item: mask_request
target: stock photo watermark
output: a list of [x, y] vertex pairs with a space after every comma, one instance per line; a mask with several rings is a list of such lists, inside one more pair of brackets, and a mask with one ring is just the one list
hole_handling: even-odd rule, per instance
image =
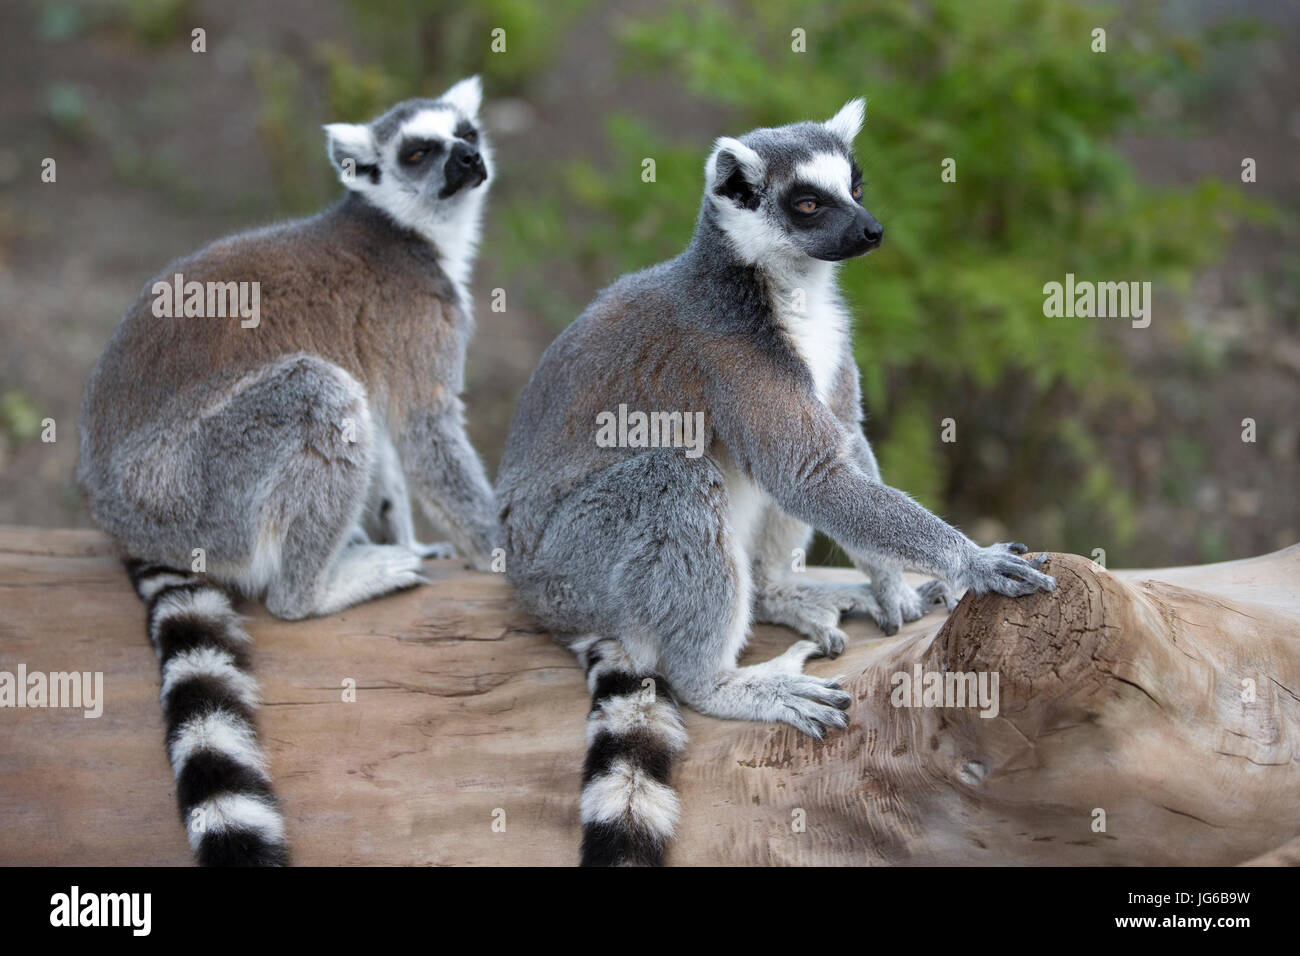
[[0, 708], [13, 708], [82, 709], [84, 718], [93, 719], [103, 714], [103, 672], [57, 671], [53, 672], [29, 671], [25, 663], [18, 665], [16, 671], [0, 671]]
[[599, 448], [684, 448], [686, 457], [693, 459], [699, 458], [704, 454], [705, 431], [705, 412], [629, 411], [626, 404], [620, 403], [617, 412], [603, 411], [596, 415], [597, 430], [595, 440]]
[[911, 672], [901, 671], [891, 674], [891, 705], [897, 708], [977, 708], [982, 718], [995, 718], [999, 711], [999, 676], [997, 672], [973, 672], [925, 671], [918, 661]]
[[251, 329], [260, 326], [260, 281], [186, 281], [182, 273], [176, 273], [171, 282], [159, 280], [150, 288], [153, 295], [152, 314], [160, 318], [241, 318], [241, 328]]
[[1043, 286], [1044, 301], [1043, 312], [1045, 317], [1088, 318], [1123, 318], [1132, 320], [1132, 328], [1147, 328], [1151, 323], [1151, 282], [1126, 281], [1108, 282], [1076, 281], [1073, 273], [1066, 273], [1065, 283], [1050, 281]]
[[95, 893], [82, 891], [78, 885], [72, 885], [68, 893], [56, 893], [50, 898], [51, 910], [49, 921], [51, 926], [63, 928], [130, 928], [134, 936], [149, 936], [151, 931], [152, 894], [148, 892]]

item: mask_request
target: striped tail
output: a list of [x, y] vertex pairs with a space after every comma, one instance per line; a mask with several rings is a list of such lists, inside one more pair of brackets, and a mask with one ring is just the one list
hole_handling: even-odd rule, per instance
[[281, 812], [272, 791], [254, 721], [259, 691], [249, 669], [248, 639], [226, 593], [196, 574], [131, 560], [126, 569], [139, 596], [148, 605], [148, 634], [161, 663], [162, 685], [160, 697], [167, 729], [166, 743], [176, 782], [180, 814], [198, 862], [206, 866], [238, 865], [274, 866], [288, 863]]
[[581, 862], [583, 866], [661, 865], [678, 817], [678, 799], [669, 782], [672, 766], [687, 742], [680, 711], [665, 680], [635, 668], [619, 640], [598, 638], [574, 648], [585, 667], [593, 705], [588, 717], [588, 750], [584, 768], [581, 801], [582, 839]]

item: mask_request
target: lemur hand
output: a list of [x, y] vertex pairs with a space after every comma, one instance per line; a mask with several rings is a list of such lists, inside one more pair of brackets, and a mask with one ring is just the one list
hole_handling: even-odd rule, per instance
[[992, 591], [1011, 597], [1025, 596], [1039, 589], [1051, 592], [1056, 586], [1056, 580], [1040, 571], [1047, 557], [1044, 553], [1031, 561], [1019, 556], [1027, 551], [1026, 545], [1019, 543], [1001, 543], [985, 548], [974, 548], [967, 557], [954, 582], [958, 589], [969, 588], [980, 595]]
[[928, 581], [917, 588], [910, 587], [904, 580], [901, 570], [890, 570], [871, 575], [871, 592], [880, 606], [880, 616], [876, 618], [878, 624], [887, 635], [894, 635], [904, 624], [918, 619], [941, 605], [951, 611], [956, 602], [948, 582], [938, 579]]

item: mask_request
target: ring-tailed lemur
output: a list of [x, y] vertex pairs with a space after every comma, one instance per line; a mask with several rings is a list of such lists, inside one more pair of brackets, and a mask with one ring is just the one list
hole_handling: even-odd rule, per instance
[[[497, 527], [491, 487], [465, 432], [460, 392], [471, 321], [466, 288], [491, 161], [477, 121], [482, 89], [477, 77], [456, 83], [441, 98], [405, 101], [366, 125], [327, 125], [328, 154], [348, 190], [340, 202], [312, 217], [226, 238], [172, 264], [128, 309], [89, 379], [81, 413], [79, 479], [96, 522], [119, 543], [138, 594], [148, 605], [148, 634], [161, 662], [168, 749], [191, 846], [203, 864], [279, 864], [288, 861], [282, 820], [253, 723], [258, 691], [248, 668], [247, 638], [232, 607], [231, 594], [262, 595], [270, 612], [288, 620], [326, 614], [421, 582], [421, 558], [459, 554], [487, 571]], [[415, 538], [408, 488], [452, 543], [423, 546]], [[229, 292], [257, 304], [255, 320], [226, 318]], [[195, 307], [166, 318], [173, 288], [177, 302]]]
[[[940, 601], [952, 607], [952, 587], [1021, 595], [1056, 584], [1014, 544], [983, 548], [899, 491], [883, 484], [862, 427], [858, 373], [850, 347], [849, 320], [835, 288], [836, 263], [878, 247], [884, 230], [861, 204], [863, 187], [851, 147], [863, 120], [863, 102], [855, 99], [824, 124], [802, 123], [718, 140], [705, 166], [705, 192], [693, 240], [680, 257], [621, 279], [605, 290], [546, 351], [515, 412], [497, 483], [508, 575], [524, 603], [581, 657], [593, 698], [581, 807], [584, 864], [659, 863], [678, 812], [668, 773], [685, 740], [673, 694], [699, 712], [723, 718], [786, 722], [815, 737], [846, 725], [850, 698], [837, 683], [801, 673], [805, 659], [817, 653], [835, 656], [843, 648], [842, 612], [866, 612], [890, 634]], [[787, 574], [795, 549], [806, 546], [813, 527], [841, 544], [871, 583], [846, 585], [804, 581]], [[755, 666], [736, 666], [752, 619], [783, 624], [806, 636], [778, 658]], [[904, 583], [904, 567], [926, 570], [937, 578], [915, 590]], [[619, 441], [597, 440], [617, 414]], [[694, 415], [699, 423], [693, 444], [680, 446]], [[659, 417], [659, 442], [645, 425]]]

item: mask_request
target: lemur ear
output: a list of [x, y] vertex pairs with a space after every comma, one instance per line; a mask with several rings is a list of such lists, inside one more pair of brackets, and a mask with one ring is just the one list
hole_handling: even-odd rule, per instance
[[456, 83], [443, 94], [439, 99], [451, 103], [463, 114], [469, 117], [476, 117], [482, 101], [482, 84], [479, 76], [475, 75], [462, 80]]
[[343, 184], [352, 190], [364, 181], [375, 182], [378, 174], [379, 152], [369, 126], [341, 123], [324, 126], [327, 137], [327, 151], [331, 162], [339, 173]]
[[714, 150], [706, 164], [706, 190], [711, 195], [730, 200], [747, 209], [756, 209], [759, 204], [758, 196], [764, 180], [766, 170], [764, 162], [754, 150], [732, 137], [721, 137], [715, 141]]
[[850, 148], [863, 125], [865, 117], [865, 100], [859, 97], [849, 101], [831, 118], [824, 125]]

